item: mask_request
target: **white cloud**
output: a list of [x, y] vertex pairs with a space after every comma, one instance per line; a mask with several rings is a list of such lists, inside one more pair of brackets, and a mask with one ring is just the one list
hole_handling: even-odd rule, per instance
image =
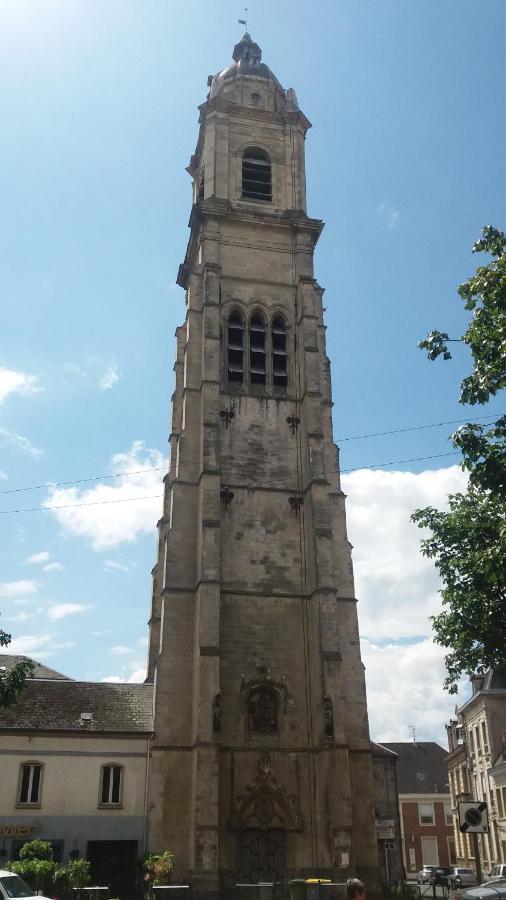
[[133, 670], [129, 677], [122, 677], [118, 675], [113, 675], [102, 678], [101, 681], [111, 683], [143, 683], [146, 677], [146, 667], [141, 667]]
[[123, 646], [120, 645], [112, 647], [111, 651], [112, 655], [116, 656], [120, 656], [129, 654], [132, 652], [130, 648]]
[[37, 565], [42, 564], [48, 562], [50, 555], [46, 550], [41, 552], [30, 555], [24, 561], [24, 565]]
[[54, 649], [54, 636], [51, 634], [43, 634], [41, 635], [25, 635], [14, 638], [9, 645], [8, 652], [17, 655], [35, 655], [37, 659], [42, 659], [50, 656]]
[[5, 401], [10, 394], [17, 393], [27, 396], [40, 392], [44, 389], [38, 384], [38, 380], [36, 376], [13, 370], [8, 369], [0, 366], [0, 405]]
[[109, 365], [102, 377], [100, 378], [98, 383], [100, 388], [103, 390], [108, 390], [112, 388], [119, 380], [119, 376], [115, 365]]
[[13, 445], [18, 449], [31, 455], [32, 457], [37, 458], [42, 455], [43, 451], [32, 444], [28, 439], [23, 436], [4, 428], [0, 428], [0, 440]]
[[444, 509], [448, 493], [454, 493], [465, 488], [466, 476], [456, 465], [448, 468], [418, 473], [362, 470], [343, 476], [343, 488], [348, 495], [347, 506], [348, 535], [354, 547], [353, 557], [360, 629], [362, 635], [373, 640], [425, 636], [430, 633], [429, 615], [436, 614], [440, 607], [438, 574], [432, 562], [420, 554], [420, 542], [425, 533], [410, 522], [410, 515], [417, 508], [429, 505]]
[[87, 373], [78, 365], [69, 361], [68, 363], [65, 363], [64, 367], [66, 371], [73, 375], [86, 377]]
[[56, 604], [48, 608], [48, 617], [53, 621], [60, 620], [68, 616], [84, 612], [92, 608], [91, 606], [81, 604], [69, 603], [65, 603], [61, 604]]
[[381, 220], [384, 222], [388, 230], [394, 230], [398, 225], [400, 214], [400, 210], [395, 205], [388, 201], [380, 203], [377, 210]]
[[14, 616], [5, 616], [4, 619], [5, 622], [22, 622], [26, 621], [31, 618], [33, 614], [29, 614], [23, 611], [21, 611]]
[[441, 690], [445, 673], [443, 659], [445, 651], [427, 638], [413, 644], [406, 645], [391, 643], [381, 646], [366, 640], [361, 641], [362, 658], [366, 668], [366, 678], [371, 738], [377, 741], [407, 741], [411, 739], [410, 725], [415, 727], [417, 740], [433, 740], [446, 747], [446, 739], [444, 725], [454, 712], [456, 698]]
[[51, 572], [62, 571], [64, 567], [60, 562], [54, 561], [56, 562], [52, 562], [47, 565], [43, 566], [42, 572]]
[[8, 478], [7, 474], [2, 470], [0, 470], [0, 480], [7, 480]]
[[90, 489], [81, 491], [76, 488], [60, 489], [52, 488], [48, 497], [44, 503], [45, 507], [79, 504], [103, 504], [99, 505], [85, 505], [52, 511], [66, 534], [87, 538], [96, 551], [118, 546], [122, 542], [134, 542], [139, 535], [153, 532], [161, 511], [162, 478], [167, 462], [159, 451], [145, 448], [143, 441], [135, 441], [128, 452], [114, 455], [111, 461], [112, 472], [131, 472], [136, 474], [121, 475], [111, 484], [100, 484]]
[[38, 582], [31, 580], [17, 580], [19, 581], [5, 582], [0, 582], [0, 597], [2, 598], [13, 599], [36, 593], [38, 589]]
[[120, 571], [129, 572], [132, 568], [131, 564], [127, 563], [119, 562], [112, 560], [106, 560], [104, 564], [104, 570], [109, 571]]

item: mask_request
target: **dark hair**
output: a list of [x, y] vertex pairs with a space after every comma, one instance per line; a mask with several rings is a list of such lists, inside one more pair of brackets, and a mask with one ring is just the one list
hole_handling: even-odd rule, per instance
[[365, 894], [365, 884], [360, 879], [356, 878], [349, 878], [346, 883], [346, 896], [347, 900], [354, 900], [358, 897]]

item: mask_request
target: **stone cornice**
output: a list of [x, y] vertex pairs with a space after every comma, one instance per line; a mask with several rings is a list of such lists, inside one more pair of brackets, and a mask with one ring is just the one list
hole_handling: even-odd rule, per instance
[[268, 209], [265, 204], [260, 204], [255, 208], [249, 203], [239, 207], [228, 200], [212, 197], [193, 205], [188, 225], [191, 230], [184, 261], [179, 267], [177, 278], [177, 284], [187, 290], [191, 273], [194, 266], [197, 253], [198, 237], [203, 227], [209, 222], [226, 218], [231, 221], [242, 223], [267, 226], [284, 229], [295, 230], [301, 233], [306, 233], [310, 238], [314, 248], [324, 227], [324, 221], [308, 217], [303, 210], [289, 209], [275, 212]]

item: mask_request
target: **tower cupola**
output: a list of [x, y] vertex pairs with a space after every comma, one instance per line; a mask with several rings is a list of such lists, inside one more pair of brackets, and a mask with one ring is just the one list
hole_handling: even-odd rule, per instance
[[[273, 88], [285, 98], [285, 92], [277, 78], [267, 65], [261, 62], [262, 56], [262, 51], [260, 47], [251, 37], [249, 33], [245, 32], [242, 38], [234, 47], [232, 56], [235, 62], [211, 78], [211, 84], [210, 99], [220, 94], [226, 94], [230, 93], [230, 82], [239, 77], [261, 79], [270, 83]], [[229, 91], [225, 90], [227, 85], [229, 87]]]

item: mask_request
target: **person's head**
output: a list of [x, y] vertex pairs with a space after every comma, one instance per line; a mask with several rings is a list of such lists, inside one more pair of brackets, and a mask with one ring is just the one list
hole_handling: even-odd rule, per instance
[[346, 900], [363, 900], [365, 897], [365, 885], [360, 879], [356, 878], [349, 878], [346, 883]]

